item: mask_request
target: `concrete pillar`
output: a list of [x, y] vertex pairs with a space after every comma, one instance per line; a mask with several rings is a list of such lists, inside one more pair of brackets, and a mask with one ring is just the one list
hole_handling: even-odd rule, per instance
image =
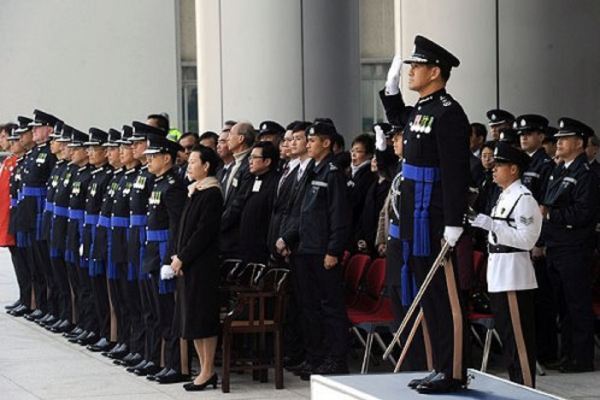
[[310, 119], [327, 116], [333, 119], [341, 132], [350, 135], [360, 131], [360, 69], [358, 27], [358, 0], [252, 0], [196, 0], [198, 85], [199, 99], [199, 130], [217, 129], [225, 119], [249, 120], [256, 125], [262, 120], [272, 119], [284, 124], [296, 119]]

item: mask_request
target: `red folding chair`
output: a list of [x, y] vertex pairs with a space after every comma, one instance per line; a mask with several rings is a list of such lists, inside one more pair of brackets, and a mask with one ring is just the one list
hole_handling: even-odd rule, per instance
[[[364, 281], [364, 290], [359, 293], [353, 306], [349, 307], [347, 311], [348, 317], [353, 326], [352, 329], [365, 348], [361, 370], [363, 374], [368, 371], [369, 359], [371, 355], [372, 342], [374, 338], [383, 351], [387, 348], [376, 329], [380, 327], [390, 328], [394, 321], [394, 316], [392, 310], [390, 298], [383, 298], [383, 290], [385, 282], [386, 270], [386, 261], [382, 258], [377, 258], [371, 264], [367, 270]], [[366, 339], [362, 337], [359, 328], [365, 330], [367, 334]], [[395, 361], [391, 355], [387, 358], [395, 365]]]
[[363, 254], [356, 254], [350, 258], [344, 272], [344, 279], [345, 301], [346, 306], [349, 307], [353, 305], [358, 300], [359, 287], [364, 274], [371, 261], [370, 256]]

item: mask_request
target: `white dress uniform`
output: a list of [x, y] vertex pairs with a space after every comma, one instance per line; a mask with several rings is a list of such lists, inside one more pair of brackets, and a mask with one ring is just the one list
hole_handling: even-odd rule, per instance
[[489, 247], [490, 252], [488, 261], [487, 280], [489, 292], [497, 292], [532, 289], [537, 288], [537, 283], [529, 252], [534, 246], [540, 235], [543, 218], [537, 202], [529, 190], [522, 184], [520, 180], [516, 180], [500, 194], [497, 204], [492, 210], [491, 215], [493, 223], [488, 235]]

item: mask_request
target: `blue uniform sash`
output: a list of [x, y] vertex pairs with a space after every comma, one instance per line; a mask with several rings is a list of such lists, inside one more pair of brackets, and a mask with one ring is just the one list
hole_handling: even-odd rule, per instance
[[[147, 230], [147, 240], [150, 242], [158, 242], [159, 247], [160, 263], [162, 263], [166, 256], [169, 237], [169, 230]], [[175, 292], [175, 280], [171, 279], [167, 280], [159, 279], [159, 294], [167, 294]]]

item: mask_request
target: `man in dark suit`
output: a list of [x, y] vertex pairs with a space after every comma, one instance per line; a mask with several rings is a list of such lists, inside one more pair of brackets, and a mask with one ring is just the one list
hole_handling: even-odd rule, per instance
[[241, 216], [252, 187], [254, 179], [249, 170], [249, 157], [251, 148], [255, 140], [255, 130], [251, 123], [242, 122], [234, 125], [229, 133], [227, 144], [229, 149], [233, 154], [235, 161], [229, 172], [228, 179], [223, 182], [222, 186], [225, 196], [225, 201], [221, 227], [221, 254], [223, 258], [240, 258], [241, 254], [239, 239], [239, 228]]

